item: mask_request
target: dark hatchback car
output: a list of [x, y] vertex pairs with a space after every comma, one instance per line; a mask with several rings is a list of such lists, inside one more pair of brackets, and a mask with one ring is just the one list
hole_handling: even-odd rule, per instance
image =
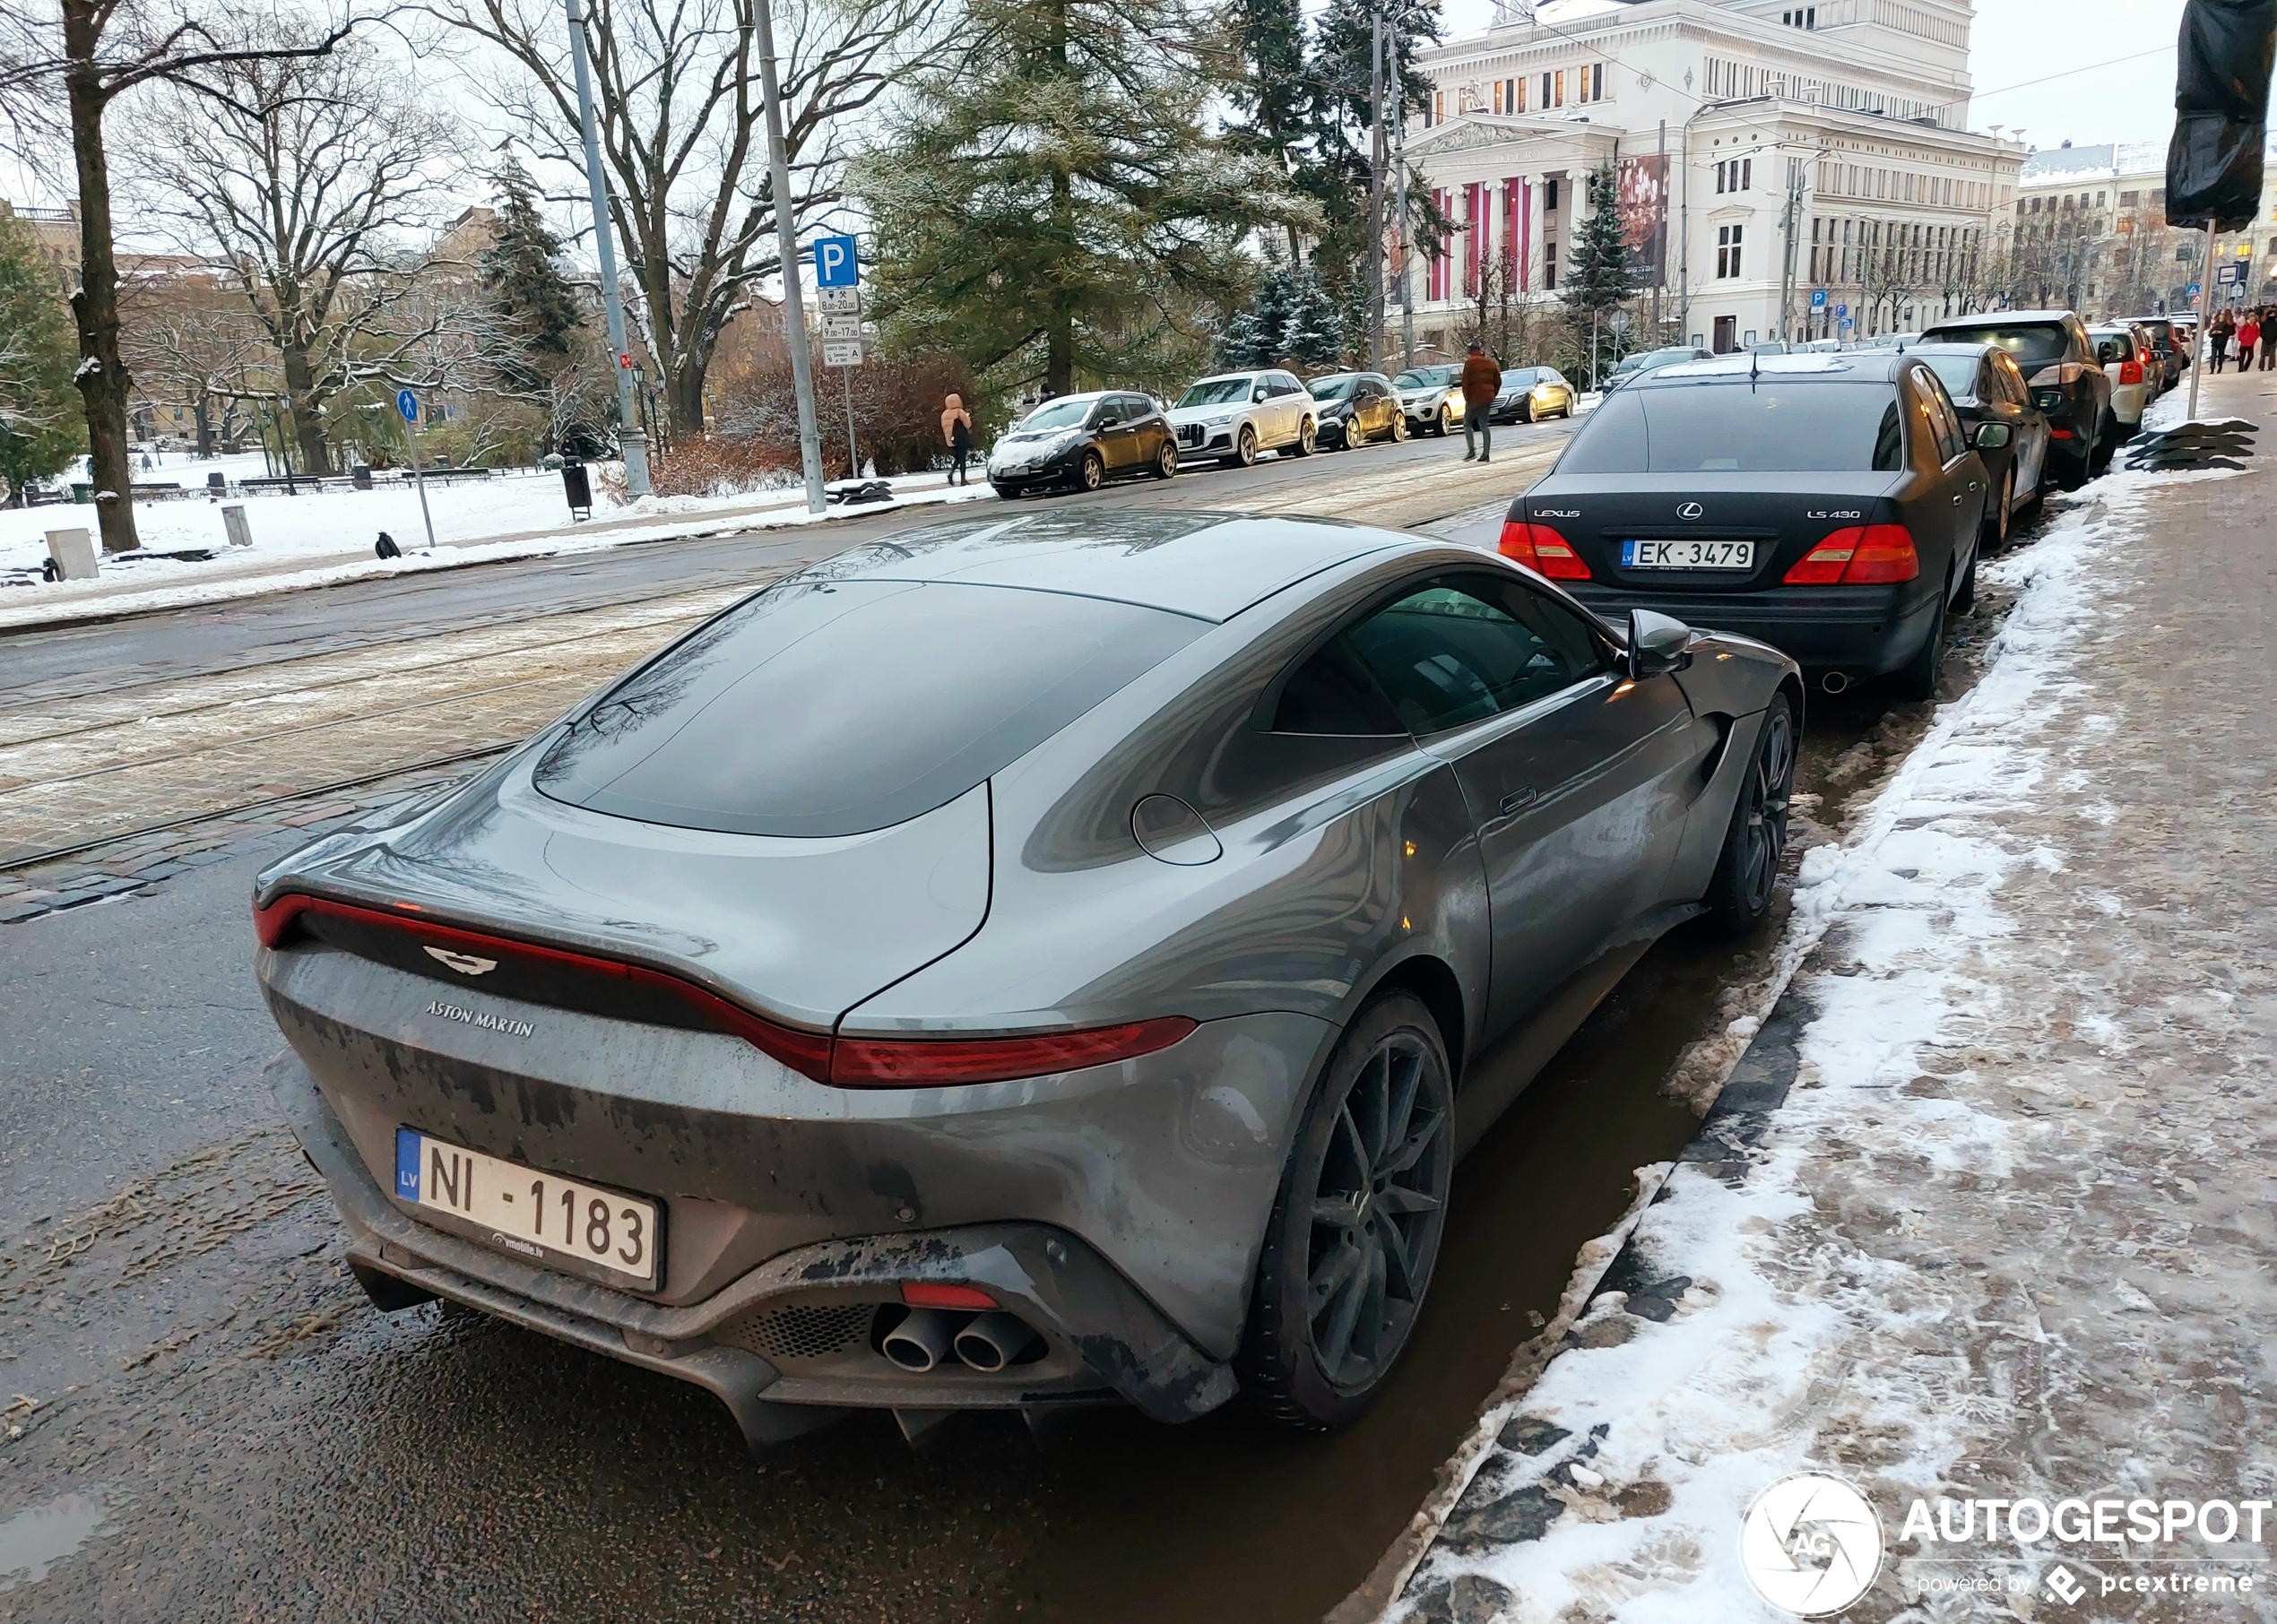
[[1978, 534], [1992, 495], [1984, 465], [1931, 367], [1909, 353], [1857, 351], [1781, 357], [1737, 356], [1659, 369], [1610, 395], [1581, 426], [1552, 471], [1511, 505], [1499, 550], [1558, 582], [1596, 611], [1616, 618], [1642, 608], [1754, 637], [1785, 651], [1835, 693], [1857, 680], [1889, 675], [1904, 697], [1934, 695], [1946, 613], [1971, 606]]
[[1110, 479], [1139, 472], [1171, 479], [1178, 471], [1178, 451], [1172, 426], [1151, 396], [1133, 392], [1099, 392], [1062, 397], [1039, 406], [998, 440], [988, 457], [987, 476], [999, 496], [1008, 497], [1043, 487], [1095, 490]]
[[1320, 405], [1317, 435], [1321, 446], [1348, 450], [1373, 439], [1399, 441], [1407, 438], [1407, 419], [1389, 377], [1378, 373], [1339, 373], [1312, 380], [1306, 387]]
[[1987, 313], [1940, 323], [1921, 333], [1920, 343], [1992, 343], [2008, 351], [2019, 365], [2034, 403], [2047, 417], [2051, 434], [2050, 469], [2065, 488], [2077, 488], [2106, 466], [2117, 442], [2106, 433], [2112, 384], [2097, 358], [2096, 346], [2078, 315], [2067, 311]]
[[1915, 346], [1908, 352], [1926, 362], [1946, 387], [1954, 408], [1985, 463], [1988, 479], [1998, 498], [1987, 506], [1983, 545], [1998, 546], [2006, 542], [2011, 518], [2041, 501], [2050, 436], [2046, 416], [2034, 405], [2020, 368], [2006, 350], [1990, 344], [1932, 343]]

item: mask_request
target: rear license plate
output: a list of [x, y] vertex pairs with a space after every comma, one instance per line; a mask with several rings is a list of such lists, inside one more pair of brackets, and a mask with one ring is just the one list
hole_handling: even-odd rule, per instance
[[1753, 568], [1755, 542], [1749, 540], [1629, 540], [1622, 542], [1621, 566], [1625, 568], [1692, 569], [1703, 570], [1746, 570]]
[[398, 1127], [395, 1196], [421, 1208], [445, 1213], [479, 1226], [489, 1245], [532, 1260], [574, 1259], [648, 1291], [657, 1286], [660, 1230], [657, 1203], [562, 1178], [455, 1145], [407, 1127]]

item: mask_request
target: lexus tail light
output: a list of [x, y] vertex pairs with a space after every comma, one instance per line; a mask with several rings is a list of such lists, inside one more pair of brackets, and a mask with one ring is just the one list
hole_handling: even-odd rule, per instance
[[1882, 584], [1915, 579], [1920, 573], [1918, 553], [1909, 531], [1903, 525], [1881, 524], [1841, 529], [1828, 534], [1784, 574], [1785, 584]]
[[1590, 570], [1563, 534], [1551, 526], [1508, 519], [1502, 528], [1497, 551], [1546, 577], [1560, 580], [1585, 580], [1592, 578]]

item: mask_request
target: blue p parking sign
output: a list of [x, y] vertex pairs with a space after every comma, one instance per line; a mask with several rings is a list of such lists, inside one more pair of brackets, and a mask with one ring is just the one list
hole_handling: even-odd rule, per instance
[[1826, 289], [1820, 289], [1812, 290], [1810, 303], [1813, 310], [1822, 310], [1826, 307], [1828, 301]]
[[400, 414], [406, 422], [417, 422], [419, 410], [416, 396], [411, 389], [399, 390], [396, 399], [396, 405]]
[[821, 288], [853, 287], [859, 284], [859, 269], [856, 239], [851, 235], [818, 238], [814, 246], [814, 259], [818, 286]]

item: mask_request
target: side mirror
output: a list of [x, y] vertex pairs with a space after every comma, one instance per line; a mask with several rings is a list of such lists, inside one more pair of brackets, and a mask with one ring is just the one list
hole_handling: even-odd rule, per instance
[[1972, 441], [1978, 449], [1996, 449], [2008, 445], [2012, 438], [2012, 429], [2007, 424], [1996, 422], [1984, 422], [1978, 426]]
[[1689, 644], [1693, 634], [1689, 626], [1674, 618], [1646, 609], [1632, 609], [1629, 619], [1627, 667], [1629, 677], [1636, 679], [1685, 669], [1690, 663]]
[[1268, 392], [1262, 385], [1253, 388], [1251, 399], [1253, 403], [1264, 402], [1268, 397]]

